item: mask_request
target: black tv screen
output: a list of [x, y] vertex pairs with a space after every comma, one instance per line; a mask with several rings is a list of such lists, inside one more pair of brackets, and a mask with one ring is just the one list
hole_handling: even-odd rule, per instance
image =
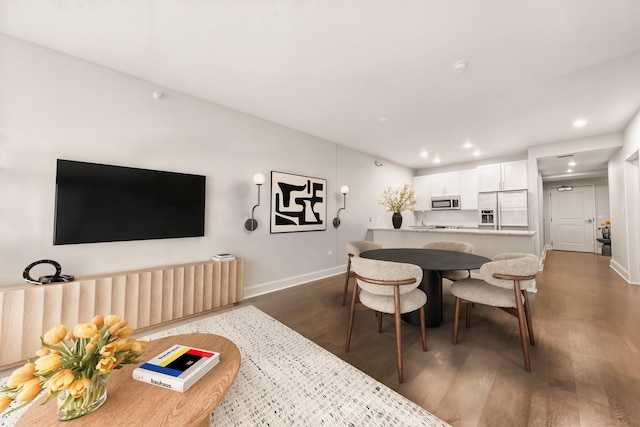
[[57, 159], [54, 237], [54, 245], [154, 239], [204, 236], [206, 176], [126, 167]]

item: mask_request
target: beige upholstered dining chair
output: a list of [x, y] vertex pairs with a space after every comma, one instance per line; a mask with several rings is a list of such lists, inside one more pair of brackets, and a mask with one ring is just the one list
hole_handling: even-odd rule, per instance
[[[470, 243], [454, 241], [435, 241], [433, 242], [429, 242], [423, 245], [423, 249], [431, 249], [444, 250], [468, 253], [473, 253], [474, 247]], [[451, 270], [451, 271], [442, 271], [442, 277], [455, 282], [455, 281], [471, 277], [470, 271], [466, 270]]]
[[[354, 256], [351, 261], [356, 280], [353, 288], [352, 293], [345, 352], [349, 352], [355, 313], [356, 309], [368, 308], [376, 311], [378, 323], [378, 332], [382, 331], [382, 312], [394, 315], [398, 373], [399, 383], [403, 382], [401, 314], [419, 310], [423, 351], [427, 350], [424, 307], [427, 301], [427, 296], [423, 291], [417, 288], [422, 279], [423, 272], [421, 268], [412, 264], [366, 259]], [[359, 297], [360, 303], [356, 303], [359, 289]]]
[[344, 305], [346, 302], [348, 291], [349, 281], [351, 277], [354, 277], [353, 273], [351, 269], [351, 259], [355, 256], [359, 256], [361, 252], [364, 252], [369, 250], [380, 249], [383, 247], [381, 244], [369, 241], [352, 241], [347, 243], [347, 250], [348, 258], [344, 289], [343, 296], [343, 300], [342, 304]]
[[451, 288], [452, 293], [455, 297], [455, 311], [453, 337], [453, 344], [457, 344], [460, 309], [462, 303], [467, 304], [466, 317], [466, 327], [470, 328], [471, 303], [477, 303], [497, 307], [518, 318], [521, 345], [524, 359], [525, 370], [530, 371], [529, 349], [526, 337], [528, 331], [529, 342], [533, 347], [535, 343], [527, 289], [532, 285], [539, 267], [539, 260], [537, 256], [531, 254], [515, 253], [497, 255], [494, 260], [483, 265], [480, 269], [479, 274], [482, 279], [470, 278], [454, 282]]

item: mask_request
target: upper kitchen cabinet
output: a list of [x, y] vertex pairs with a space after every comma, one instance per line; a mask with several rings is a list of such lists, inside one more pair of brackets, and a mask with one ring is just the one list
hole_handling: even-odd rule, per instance
[[460, 204], [462, 210], [476, 210], [478, 207], [478, 173], [476, 169], [460, 171], [459, 175], [460, 181]]
[[460, 181], [459, 172], [452, 172], [448, 173], [429, 175], [430, 179], [431, 196], [441, 196], [460, 195]]
[[416, 201], [416, 205], [414, 207], [414, 211], [426, 211], [431, 210], [431, 194], [430, 177], [428, 174], [423, 176], [418, 176], [413, 178], [413, 187]]
[[478, 192], [528, 189], [527, 160], [517, 161], [491, 165], [481, 166], [477, 167], [478, 177]]

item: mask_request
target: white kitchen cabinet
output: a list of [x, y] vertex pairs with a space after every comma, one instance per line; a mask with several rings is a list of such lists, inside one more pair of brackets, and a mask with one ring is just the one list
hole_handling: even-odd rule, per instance
[[478, 192], [528, 189], [527, 163], [526, 159], [521, 161], [517, 161], [477, 167], [478, 179]]
[[502, 164], [502, 172], [503, 186], [502, 190], [515, 190], [528, 189], [527, 160], [517, 161]]
[[443, 196], [460, 195], [460, 183], [459, 172], [449, 172], [451, 173], [446, 173], [430, 175], [431, 196]]
[[460, 184], [460, 198], [461, 210], [476, 210], [478, 207], [478, 171], [475, 169], [461, 171], [459, 172]]
[[478, 183], [478, 192], [491, 191], [499, 191], [502, 179], [501, 174], [501, 168], [500, 164], [496, 164], [492, 165], [480, 166], [477, 168], [478, 176], [477, 175]]
[[413, 185], [414, 193], [416, 200], [416, 204], [414, 207], [414, 211], [426, 211], [431, 210], [431, 196], [430, 175], [425, 175], [423, 176], [418, 176], [413, 178]]

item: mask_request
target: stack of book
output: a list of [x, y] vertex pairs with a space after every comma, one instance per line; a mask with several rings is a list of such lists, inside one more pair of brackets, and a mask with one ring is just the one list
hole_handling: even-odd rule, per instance
[[133, 379], [180, 392], [185, 392], [215, 366], [220, 362], [220, 353], [191, 347], [182, 345], [175, 345], [147, 362], [134, 369], [133, 374]]
[[236, 259], [234, 255], [226, 253], [219, 253], [221, 254], [217, 254], [212, 257], [212, 260], [220, 262], [234, 260]]

